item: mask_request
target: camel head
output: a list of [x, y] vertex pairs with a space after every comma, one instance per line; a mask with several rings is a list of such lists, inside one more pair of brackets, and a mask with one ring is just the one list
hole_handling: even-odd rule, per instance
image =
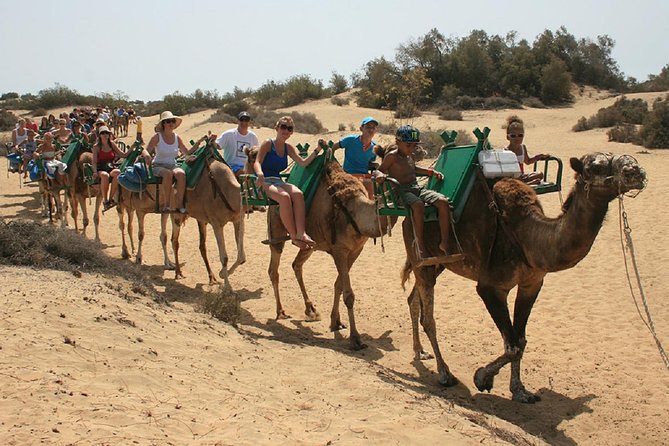
[[576, 182], [584, 184], [592, 191], [610, 192], [615, 196], [634, 190], [642, 190], [646, 184], [646, 173], [639, 165], [636, 159], [628, 155], [617, 155], [599, 152], [586, 155], [579, 159], [571, 158], [570, 163], [576, 174]]
[[255, 146], [249, 147], [244, 147], [244, 152], [247, 156], [247, 161], [244, 167], [244, 171], [253, 173], [253, 165], [255, 162], [259, 150], [259, 146]]

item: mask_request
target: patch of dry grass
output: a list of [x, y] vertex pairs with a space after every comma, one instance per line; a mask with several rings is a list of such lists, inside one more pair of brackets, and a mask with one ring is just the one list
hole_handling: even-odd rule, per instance
[[22, 266], [30, 266], [37, 269], [48, 269], [68, 271], [76, 275], [82, 272], [96, 272], [106, 275], [119, 276], [133, 282], [133, 290], [143, 295], [151, 293], [152, 288], [148, 279], [136, 265], [109, 257], [101, 250], [101, 246], [97, 242], [90, 240], [72, 230], [62, 230], [50, 225], [46, 225], [30, 221], [20, 220], [6, 221], [0, 219], [0, 264]]

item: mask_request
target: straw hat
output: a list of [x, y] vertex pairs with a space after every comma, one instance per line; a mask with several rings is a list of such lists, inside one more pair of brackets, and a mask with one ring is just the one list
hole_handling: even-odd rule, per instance
[[174, 115], [173, 115], [171, 111], [165, 111], [160, 114], [159, 124], [160, 123], [161, 123], [161, 125], [164, 120], [172, 119], [176, 119], [175, 130], [181, 124], [182, 120], [183, 119]]
[[106, 132], [111, 134], [110, 130], [106, 125], [102, 125], [102, 126], [98, 128], [98, 133], [102, 134], [100, 133]]

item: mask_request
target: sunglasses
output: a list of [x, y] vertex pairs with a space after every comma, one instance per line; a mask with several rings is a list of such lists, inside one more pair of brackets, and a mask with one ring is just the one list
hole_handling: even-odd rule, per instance
[[279, 127], [280, 129], [290, 131], [288, 132], [293, 132], [294, 130], [294, 126], [290, 126], [285, 124], [281, 124]]
[[248, 117], [243, 117], [239, 119], [239, 121], [244, 122], [249, 122], [251, 119]]
[[174, 124], [176, 123], [176, 119], [172, 119], [174, 118], [170, 119], [166, 119], [162, 121], [163, 123], [168, 124]]
[[514, 138], [518, 137], [520, 138], [524, 137], [524, 134], [522, 133], [518, 134], [509, 134], [509, 137]]
[[112, 134], [109, 132], [100, 132], [100, 135], [106, 135], [108, 136]]

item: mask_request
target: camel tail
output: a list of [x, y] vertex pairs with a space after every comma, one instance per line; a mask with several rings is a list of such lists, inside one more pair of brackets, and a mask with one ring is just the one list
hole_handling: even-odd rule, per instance
[[411, 271], [412, 271], [411, 264], [409, 259], [407, 255], [407, 257], [405, 261], [405, 263], [401, 271], [400, 270], [401, 284], [404, 292], [405, 290], [406, 292], [405, 284], [409, 279]]

